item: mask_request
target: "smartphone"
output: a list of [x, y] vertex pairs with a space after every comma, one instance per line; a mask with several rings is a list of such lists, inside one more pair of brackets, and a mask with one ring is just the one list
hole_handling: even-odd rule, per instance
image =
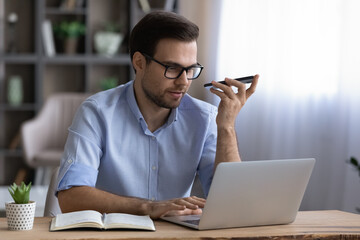
[[[247, 83], [252, 83], [252, 82], [254, 78], [254, 76], [249, 76], [245, 77], [237, 78], [233, 79], [236, 80], [246, 84]], [[208, 87], [212, 86], [212, 83], [208, 83], [204, 84], [204, 87]], [[225, 81], [221, 81], [218, 83], [226, 84], [226, 82]]]

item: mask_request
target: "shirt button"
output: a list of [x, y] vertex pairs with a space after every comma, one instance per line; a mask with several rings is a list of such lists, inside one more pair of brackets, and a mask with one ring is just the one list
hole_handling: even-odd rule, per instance
[[152, 170], [156, 170], [156, 166], [152, 166]]
[[70, 164], [74, 161], [72, 159], [68, 159], [67, 162], [69, 164]]
[[152, 136], [152, 140], [156, 140], [156, 137], [154, 136]]
[[153, 197], [152, 196], [151, 201], [155, 201], [155, 198]]

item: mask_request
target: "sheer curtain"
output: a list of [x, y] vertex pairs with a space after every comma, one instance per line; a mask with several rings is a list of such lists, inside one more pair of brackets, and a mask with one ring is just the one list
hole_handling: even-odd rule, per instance
[[[190, 6], [197, 10], [197, 14], [186, 11], [186, 7], [182, 7], [182, 13], [206, 29], [204, 39], [199, 42], [199, 60], [206, 66], [207, 72], [201, 81], [220, 80], [226, 77], [239, 77], [260, 73], [260, 80], [256, 94], [252, 96], [237, 118], [237, 129], [240, 152], [244, 161], [268, 159], [315, 157], [317, 162], [301, 207], [302, 210], [337, 209], [355, 212], [355, 207], [360, 207], [360, 178], [346, 161], [351, 155], [360, 158], [360, 93], [360, 13], [360, 2], [356, 0], [242, 0], [202, 1], [194, 6], [194, 1], [184, 1], [180, 5]], [[218, 100], [194, 82], [194, 95], [216, 104]], [[204, 47], [206, 40], [211, 41]]]

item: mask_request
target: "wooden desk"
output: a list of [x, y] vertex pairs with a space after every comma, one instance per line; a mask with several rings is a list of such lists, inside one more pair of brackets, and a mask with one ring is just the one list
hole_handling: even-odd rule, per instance
[[110, 231], [73, 230], [69, 231], [53, 232], [49, 232], [49, 228], [50, 218], [35, 218], [34, 229], [29, 231], [11, 231], [7, 230], [7, 225], [6, 218], [0, 218], [0, 240], [55, 239], [59, 240], [76, 239], [86, 240], [93, 239], [254, 239], [258, 240], [267, 239], [345, 239], [360, 239], [360, 215], [338, 211], [308, 211], [303, 212], [299, 212], [294, 223], [286, 225], [267, 226], [244, 228], [238, 228], [217, 230], [199, 231], [176, 225], [162, 221], [155, 221], [156, 232], [140, 231], [126, 231], [122, 230]]

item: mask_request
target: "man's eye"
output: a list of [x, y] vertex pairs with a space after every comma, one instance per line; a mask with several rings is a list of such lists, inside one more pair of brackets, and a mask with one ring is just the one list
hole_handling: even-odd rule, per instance
[[168, 71], [175, 72], [181, 71], [179, 70], [182, 68], [177, 67], [168, 67]]

